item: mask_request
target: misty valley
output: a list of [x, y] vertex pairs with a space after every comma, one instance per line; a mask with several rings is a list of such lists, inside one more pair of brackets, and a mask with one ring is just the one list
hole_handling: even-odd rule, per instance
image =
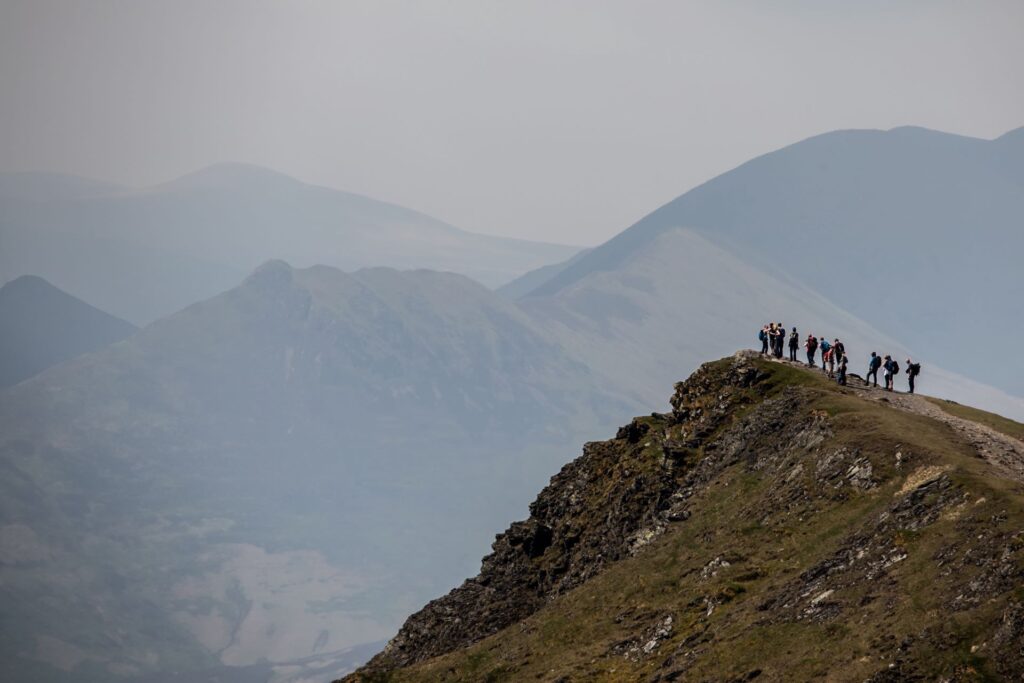
[[1024, 293], [1024, 90], [1019, 85], [1024, 4], [998, 0], [963, 3], [569, 3], [9, 0], [0, 3], [0, 683], [632, 683], [778, 681], [1010, 681], [1024, 678], [1024, 365], [1017, 350]]

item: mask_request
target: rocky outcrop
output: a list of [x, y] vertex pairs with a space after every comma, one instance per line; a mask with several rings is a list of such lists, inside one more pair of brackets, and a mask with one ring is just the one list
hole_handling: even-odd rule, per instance
[[[345, 681], [613, 680], [662, 681], [693, 680], [978, 680], [984, 675], [1008, 678], [1024, 674], [1024, 612], [1019, 601], [1024, 581], [1024, 504], [1010, 479], [968, 441], [958, 441], [946, 423], [877, 403], [858, 389], [840, 387], [803, 368], [741, 353], [704, 366], [674, 389], [670, 413], [637, 418], [618, 430], [613, 440], [585, 445], [583, 455], [563, 468], [530, 506], [530, 517], [498, 536], [478, 575], [410, 617], [385, 650]], [[837, 657], [846, 659], [840, 674], [831, 668]]]
[[[497, 538], [478, 575], [410, 617], [384, 650], [365, 667], [364, 673], [403, 667], [470, 645], [536, 612], [549, 600], [586, 582], [609, 564], [635, 553], [662, 532], [667, 524], [687, 518], [686, 499], [696, 486], [713, 476], [713, 471], [740, 456], [748, 435], [739, 433], [721, 444], [711, 444], [712, 437], [733, 420], [742, 407], [761, 400], [773, 388], [763, 382], [769, 375], [751, 363], [752, 357], [742, 353], [730, 359], [704, 365], [687, 380], [676, 385], [671, 401], [672, 413], [639, 418], [618, 430], [615, 440], [585, 444], [582, 456], [564, 467], [530, 506], [530, 518], [513, 524]], [[783, 419], [781, 407], [777, 416], [750, 428], [754, 431], [771, 432]], [[702, 446], [723, 452], [720, 458], [701, 453]]]

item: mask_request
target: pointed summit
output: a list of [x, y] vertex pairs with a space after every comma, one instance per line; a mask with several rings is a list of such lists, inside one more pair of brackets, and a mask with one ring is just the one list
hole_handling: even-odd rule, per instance
[[0, 290], [0, 387], [16, 384], [56, 364], [113, 343], [133, 334], [136, 328], [129, 323], [114, 317], [62, 291], [44, 279], [33, 275], [25, 275], [5, 284]]
[[285, 188], [302, 186], [302, 182], [291, 176], [259, 165], [236, 162], [222, 162], [199, 169], [157, 186], [153, 189], [170, 190], [225, 189]]
[[1024, 395], [1024, 365], [1009, 366], [998, 355], [963, 352], [976, 346], [978, 330], [997, 340], [1017, 338], [1020, 322], [1007, 312], [1019, 308], [1020, 254], [1024, 252], [1024, 232], [1019, 228], [1024, 209], [1024, 128], [1009, 132], [994, 142], [916, 127], [902, 127], [889, 130], [842, 130], [819, 135], [755, 158], [677, 197], [572, 263], [549, 272], [522, 300], [572, 296], [574, 290], [622, 272], [667, 235], [684, 228], [760, 269], [807, 285], [943, 365], [1017, 395]]

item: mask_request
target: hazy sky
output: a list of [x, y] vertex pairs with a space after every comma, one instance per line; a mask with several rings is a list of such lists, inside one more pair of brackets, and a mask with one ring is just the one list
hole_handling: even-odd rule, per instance
[[303, 179], [414, 207], [470, 230], [582, 244], [597, 244], [683, 191], [756, 155], [829, 129], [915, 124], [989, 139], [1024, 124], [1024, 2], [763, 1], [665, 2], [482, 2], [146, 1], [0, 0], [0, 170], [58, 170], [138, 185], [154, 184], [221, 160], [262, 164]]

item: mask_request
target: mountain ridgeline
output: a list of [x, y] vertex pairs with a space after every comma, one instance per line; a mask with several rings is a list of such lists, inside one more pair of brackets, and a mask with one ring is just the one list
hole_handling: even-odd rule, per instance
[[609, 441], [586, 444], [581, 457], [563, 468], [530, 506], [530, 517], [499, 534], [476, 576], [411, 616], [387, 647], [345, 683], [417, 681], [517, 681], [838, 680], [1013, 680], [1024, 674], [1024, 531], [1024, 425], [914, 396], [892, 394], [858, 385], [839, 387], [811, 369], [743, 352], [704, 366], [675, 388], [671, 412], [633, 419]]
[[[685, 661], [717, 680], [721, 642], [747, 642], [749, 628], [778, 644], [802, 634], [849, 646], [855, 618], [880, 618], [880, 604], [898, 615], [870, 638], [902, 634], [924, 652], [945, 631], [911, 632], [901, 593], [942, 612], [900, 572], [950, 544], [973, 553], [987, 551], [956, 524], [1014, 506], [1013, 445], [994, 432], [965, 445], [977, 422], [1013, 432], [1015, 423], [954, 404], [835, 387], [807, 370], [742, 357], [706, 366], [684, 384], [667, 414], [666, 387], [707, 360], [756, 343], [756, 330], [769, 318], [846, 344], [854, 373], [872, 350], [924, 362], [919, 390], [1024, 420], [1024, 400], [972, 379], [998, 366], [1001, 385], [1012, 390], [1015, 365], [1000, 354], [965, 354], [959, 336], [992, 300], [1013, 309], [1019, 232], [1006, 222], [1018, 209], [1022, 135], [979, 141], [914, 129], [835, 132], [765, 155], [686, 194], [602, 246], [585, 251], [475, 236], [406, 209], [305, 184], [260, 168], [222, 165], [155, 188], [134, 190], [63, 176], [0, 176], [0, 277], [35, 269], [99, 307], [140, 321], [178, 310], [138, 330], [30, 277], [0, 289], [0, 323], [17, 384], [0, 390], [0, 678], [16, 681], [106, 683], [329, 680], [348, 673], [422, 605], [473, 572], [494, 531], [516, 516], [578, 443], [602, 436], [625, 416], [646, 413], [610, 442], [590, 444], [539, 498], [530, 520], [510, 527], [476, 579], [417, 614], [361, 676], [468, 680], [545, 678], [550, 668], [572, 678], [683, 677]], [[899, 587], [876, 595], [823, 581], [820, 602], [839, 616], [819, 622], [758, 609], [860, 532], [876, 540], [864, 552], [914, 551], [874, 577], [895, 577]], [[923, 467], [947, 468], [950, 484], [986, 500], [922, 526], [863, 527]], [[896, 658], [887, 644], [865, 642], [855, 669], [867, 678]], [[910, 325], [927, 290], [963, 318], [954, 325], [933, 317]], [[368, 262], [456, 271], [368, 268], [346, 273], [330, 265], [293, 267], [267, 256], [355, 268]], [[992, 249], [992, 266], [953, 280], [944, 274]], [[978, 645], [976, 670], [991, 671], [998, 634]], [[956, 606], [963, 623], [985, 631], [989, 615]], [[986, 454], [992, 473], [967, 464], [971, 447]], [[618, 607], [610, 622], [586, 600]], [[728, 670], [745, 677], [758, 667], [738, 661]], [[1012, 314], [989, 327], [1014, 331]], [[491, 286], [546, 263], [494, 292]], [[84, 330], [114, 331], [95, 341]]]
[[366, 267], [423, 268], [465, 274], [493, 288], [530, 270], [571, 257], [578, 248], [490, 236], [464, 231], [418, 211], [351, 193], [310, 185], [269, 169], [243, 164], [219, 164], [154, 187], [127, 188], [69, 176], [45, 174], [0, 174], [0, 282], [25, 274], [36, 274], [108, 312], [138, 324], [147, 323], [235, 286], [255, 268], [269, 259], [283, 259], [299, 267], [327, 265], [350, 271]]
[[[1024, 290], [1020, 254], [1024, 252], [1024, 127], [990, 141], [907, 126], [890, 130], [850, 130], [825, 133], [758, 157], [695, 188], [654, 211], [612, 239], [560, 268], [548, 269], [540, 283], [531, 276], [527, 298], [556, 299], [627, 267], [629, 262], [678, 229], [686, 229], [778, 280], [797, 283], [940, 365], [1018, 396], [1024, 396], [1024, 364], [1007, 364], [1000, 355], [983, 352], [984, 340], [1005, 340], [1019, 337], [1018, 302]], [[718, 282], [702, 280], [713, 293]]]
[[349, 274], [325, 266], [301, 270], [270, 261], [238, 287], [148, 326], [119, 344], [70, 360], [0, 393], [0, 576], [3, 587], [0, 650], [9, 680], [56, 681], [72, 674], [80, 681], [138, 680], [177, 669], [190, 683], [258, 665], [277, 677], [328, 678], [350, 669], [352, 648], [386, 638], [412, 608], [471, 569], [476, 550], [548, 474], [572, 441], [630, 407], [602, 391], [591, 371], [546, 338], [516, 306], [464, 276], [426, 271], [365, 270]]
[[58, 289], [42, 278], [31, 276], [22, 276], [0, 287], [0, 387], [13, 385], [52, 366], [85, 353], [98, 350], [133, 334], [137, 329], [128, 322], [114, 317]]

